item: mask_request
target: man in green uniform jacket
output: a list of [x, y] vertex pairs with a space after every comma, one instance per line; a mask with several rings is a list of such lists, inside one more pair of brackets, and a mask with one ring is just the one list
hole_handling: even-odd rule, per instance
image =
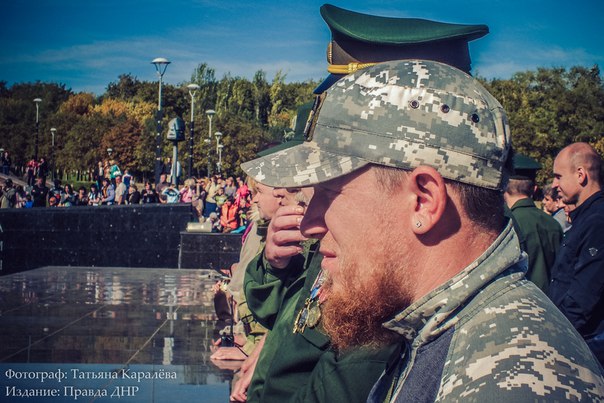
[[519, 230], [525, 242], [523, 249], [528, 255], [528, 269], [526, 277], [538, 286], [542, 291], [546, 292], [550, 281], [550, 275], [563, 235], [562, 227], [549, 215], [536, 207], [532, 199], [535, 186], [534, 180], [536, 171], [541, 168], [538, 162], [520, 154], [515, 154], [513, 162], [515, 174], [511, 176], [504, 195], [505, 200], [513, 215]]

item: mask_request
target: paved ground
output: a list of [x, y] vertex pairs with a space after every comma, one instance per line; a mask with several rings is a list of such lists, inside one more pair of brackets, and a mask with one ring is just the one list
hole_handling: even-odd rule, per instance
[[[198, 401], [205, 402], [227, 402], [232, 371], [219, 369], [209, 361], [211, 341], [217, 334], [211, 287], [215, 282], [215, 272], [199, 270], [67, 267], [46, 267], [0, 278], [0, 401], [23, 401], [22, 391], [37, 389], [58, 393], [50, 401], [73, 401], [79, 392], [78, 401], [113, 401], [120, 393], [126, 402]], [[48, 377], [42, 382], [43, 373]]]

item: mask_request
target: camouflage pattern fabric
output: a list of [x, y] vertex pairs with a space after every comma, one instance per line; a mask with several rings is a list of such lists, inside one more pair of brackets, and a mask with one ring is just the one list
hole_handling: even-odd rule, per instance
[[491, 189], [500, 189], [507, 178], [503, 173], [510, 146], [510, 136], [506, 115], [500, 103], [473, 78], [460, 70], [444, 64], [431, 61], [405, 60], [377, 64], [343, 78], [327, 91], [324, 99], [314, 115], [308, 141], [295, 147], [242, 164], [243, 170], [259, 182], [274, 187], [295, 187], [312, 185], [347, 174], [370, 163], [411, 170], [420, 165], [431, 165], [445, 178]]
[[509, 223], [505, 230], [483, 255], [451, 280], [419, 300], [388, 322], [384, 326], [404, 336], [410, 350], [400, 361], [407, 360], [400, 373], [391, 400], [395, 402], [403, 389], [418, 350], [450, 330], [454, 331], [443, 366], [442, 375], [436, 401], [490, 402], [496, 401], [517, 402], [583, 401], [588, 402], [604, 401], [604, 382], [599, 365], [580, 336], [551, 302], [535, 285], [524, 278], [527, 263], [525, 254], [521, 252], [513, 226]]

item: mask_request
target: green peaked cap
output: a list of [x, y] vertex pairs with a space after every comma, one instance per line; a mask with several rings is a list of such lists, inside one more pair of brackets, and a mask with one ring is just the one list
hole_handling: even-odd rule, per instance
[[536, 172], [542, 168], [541, 164], [537, 161], [532, 158], [522, 154], [515, 153], [513, 156], [513, 167], [514, 173], [509, 177], [512, 179], [519, 179], [524, 180], [528, 179], [535, 180], [536, 176]]
[[343, 38], [376, 44], [384, 44], [403, 45], [430, 42], [458, 40], [465, 42], [480, 38], [489, 32], [487, 25], [471, 25], [446, 23], [414, 18], [397, 18], [368, 15], [343, 9], [326, 3], [320, 9], [320, 13], [329, 27], [333, 35], [339, 39]]
[[344, 75], [352, 73], [357, 70], [345, 68], [354, 64], [376, 63], [395, 60], [412, 59], [433, 60], [453, 66], [469, 74], [471, 69], [471, 60], [467, 42], [480, 38], [489, 32], [488, 26], [482, 24], [477, 25], [454, 24], [414, 18], [397, 18], [376, 16], [350, 11], [325, 3], [320, 9], [321, 15], [331, 31], [332, 38], [327, 50], [328, 71], [332, 74], [314, 91], [316, 95], [323, 92]]

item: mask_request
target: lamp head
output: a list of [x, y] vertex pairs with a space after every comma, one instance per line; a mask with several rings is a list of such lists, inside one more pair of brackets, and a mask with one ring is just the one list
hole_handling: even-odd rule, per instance
[[168, 64], [172, 63], [171, 62], [165, 58], [156, 58], [150, 63], [154, 64], [158, 74], [162, 77], [167, 68]]

